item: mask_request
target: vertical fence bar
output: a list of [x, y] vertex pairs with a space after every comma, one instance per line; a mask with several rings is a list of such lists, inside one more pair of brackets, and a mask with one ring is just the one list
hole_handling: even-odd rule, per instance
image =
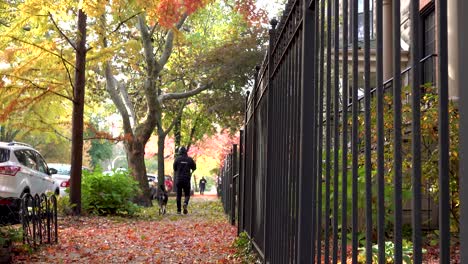
[[301, 99], [300, 130], [300, 146], [299, 153], [300, 157], [299, 186], [299, 204], [298, 218], [299, 222], [298, 229], [298, 259], [297, 263], [306, 263], [311, 261], [312, 230], [311, 226], [312, 220], [312, 213], [309, 206], [313, 204], [313, 194], [309, 189], [313, 184], [313, 177], [309, 174], [313, 171], [314, 163], [309, 149], [313, 144], [314, 138], [309, 135], [313, 135], [313, 121], [315, 112], [313, 106], [310, 102], [314, 102], [315, 77], [314, 79], [315, 65], [315, 38], [314, 34], [315, 22], [314, 16], [317, 10], [308, 8], [309, 4], [304, 0], [301, 7], [303, 12], [302, 44], [303, 50], [301, 61], [302, 67]]
[[[278, 210], [278, 218], [280, 226], [286, 224], [286, 215], [288, 210], [285, 206], [289, 197], [287, 196], [285, 183], [287, 176], [287, 166], [286, 162], [287, 156], [286, 142], [287, 138], [286, 132], [286, 122], [285, 117], [286, 107], [285, 100], [287, 86], [286, 79], [287, 68], [289, 64], [285, 57], [286, 53], [277, 63], [281, 65], [278, 70], [278, 81], [279, 85], [277, 91], [277, 100], [279, 113], [277, 116], [279, 121], [278, 134], [279, 151], [278, 160], [279, 168], [277, 176], [278, 182], [279, 193], [282, 198], [278, 200], [279, 207], [285, 210]], [[286, 251], [285, 245], [287, 242], [287, 227], [286, 230], [281, 229], [280, 234], [278, 257], [278, 262], [283, 263], [290, 256], [289, 252], [285, 254], [281, 252]], [[287, 12], [288, 4], [287, 5], [283, 17], [282, 22], [285, 23], [284, 17]]]
[[358, 139], [359, 128], [358, 117], [359, 113], [358, 94], [358, 66], [359, 68], [358, 56], [358, 0], [353, 0], [352, 5], [352, 17], [353, 15], [352, 24], [352, 33], [353, 37], [352, 43], [353, 55], [353, 69], [352, 78], [353, 82], [352, 87], [352, 155], [352, 262], [353, 264], [357, 263], [358, 251], [358, 213], [359, 215], [358, 206], [358, 165], [358, 154], [359, 156], [358, 147], [359, 142]]
[[394, 121], [393, 130], [394, 128], [394, 153], [393, 157], [394, 167], [394, 215], [395, 219], [394, 226], [394, 252], [395, 264], [402, 264], [402, 197], [402, 119], [401, 84], [401, 50], [400, 43], [401, 39], [400, 24], [401, 17], [400, 10], [400, 0], [393, 0], [393, 75], [393, 91]]
[[[463, 89], [460, 85], [468, 83], [468, 75], [464, 73], [468, 67], [468, 53], [465, 47], [468, 47], [468, 39], [467, 28], [463, 26], [468, 24], [468, 16], [465, 15], [468, 13], [468, 1], [458, 1], [458, 5], [456, 11], [458, 20], [456, 25], [462, 34], [458, 34], [457, 52], [459, 56], [459, 64], [455, 75], [460, 77], [459, 81], [459, 92], [460, 98], [459, 102], [460, 110], [460, 129], [459, 133], [460, 151], [460, 168], [459, 172], [460, 180], [460, 223], [467, 223], [468, 219], [468, 178], [462, 175], [468, 175], [468, 89]], [[460, 225], [460, 263], [468, 263], [468, 227], [465, 225]]]
[[384, 198], [385, 196], [385, 185], [384, 146], [384, 101], [383, 72], [383, 0], [376, 0], [376, 31], [377, 35], [376, 54], [376, 72], [377, 114], [377, 198], [377, 235], [379, 252], [378, 253], [378, 262], [383, 263], [386, 261], [385, 256], [385, 202]]
[[372, 234], [373, 230], [372, 213], [372, 182], [371, 143], [371, 107], [370, 66], [370, 17], [369, 13], [370, 9], [369, 0], [364, 0], [364, 80], [364, 99], [365, 133], [365, 165], [366, 213], [366, 263], [371, 264], [372, 262]]
[[420, 101], [421, 81], [421, 76], [422, 74], [420, 65], [422, 46], [420, 26], [419, 1], [412, 1], [410, 5], [411, 23], [411, 42], [412, 72], [412, 124], [412, 186], [413, 190], [412, 209], [412, 221], [413, 259], [413, 263], [422, 263], [421, 236], [422, 236], [421, 229], [421, 134], [421, 127], [420, 122], [421, 116], [420, 111], [421, 105]]
[[332, 4], [331, 0], [328, 0], [327, 3], [327, 60], [327, 79], [326, 102], [326, 170], [326, 183], [325, 200], [326, 198], [325, 207], [325, 248], [324, 250], [325, 264], [328, 264], [330, 260], [329, 252], [330, 248], [329, 242], [330, 234], [330, 187], [331, 155], [330, 151], [331, 147], [331, 128], [330, 124], [331, 116], [331, 54], [331, 36], [330, 32], [331, 26], [331, 10]]
[[342, 5], [343, 22], [342, 43], [342, 51], [343, 55], [342, 58], [342, 91], [343, 95], [342, 106], [342, 125], [343, 129], [342, 134], [342, 201], [342, 206], [341, 239], [341, 263], [347, 263], [347, 216], [348, 218], [347, 209], [348, 211], [347, 204], [348, 200], [347, 195], [347, 191], [348, 187], [347, 183], [348, 161], [348, 90], [348, 0], [343, 0]]
[[[254, 189], [255, 185], [256, 169], [257, 164], [256, 160], [257, 152], [258, 151], [256, 146], [257, 130], [256, 118], [257, 110], [256, 101], [257, 103], [257, 94], [256, 90], [261, 88], [258, 86], [254, 88], [252, 96], [252, 114], [250, 120], [252, 128], [251, 140], [250, 142], [251, 146], [250, 177], [249, 187], [250, 193], [250, 209], [249, 207], [250, 224], [249, 228], [251, 237], [253, 237], [254, 231], [254, 208], [255, 196], [254, 198], [255, 193]], [[263, 76], [259, 78], [264, 78]]]
[[238, 173], [239, 171], [239, 179], [238, 184], [239, 182], [238, 205], [238, 235], [242, 232], [243, 228], [244, 220], [243, 221], [244, 213], [244, 209], [243, 211], [244, 205], [244, 158], [245, 153], [244, 144], [245, 141], [244, 136], [245, 126], [244, 129], [240, 129], [240, 137], [239, 154], [238, 169], [239, 167]]
[[[276, 163], [274, 160], [277, 144], [275, 141], [276, 128], [275, 130], [272, 125], [274, 120], [277, 109], [274, 107], [276, 98], [274, 97], [275, 85], [271, 78], [274, 68], [273, 55], [273, 51], [275, 43], [275, 37], [277, 22], [276, 18], [270, 21], [271, 28], [269, 31], [269, 45], [267, 53], [268, 65], [268, 72], [265, 73], [264, 81], [268, 81], [268, 95], [267, 99], [268, 109], [268, 123], [267, 136], [268, 144], [267, 148], [268, 150], [267, 157], [268, 161], [267, 165], [266, 190], [264, 208], [266, 217], [265, 222], [265, 230], [264, 234], [265, 252], [266, 252], [265, 259], [266, 263], [274, 261], [276, 245], [277, 244], [272, 242], [277, 240], [278, 233], [273, 231], [277, 220], [274, 213], [274, 206], [276, 198], [276, 186], [274, 183], [274, 178], [276, 171]], [[272, 239], [266, 239], [268, 234], [272, 235]]]
[[334, 174], [333, 181], [333, 246], [332, 263], [336, 264], [338, 257], [338, 220], [339, 192], [338, 188], [339, 184], [338, 182], [339, 170], [339, 154], [340, 150], [339, 137], [340, 133], [339, 128], [339, 108], [340, 104], [339, 99], [340, 92], [339, 81], [339, 20], [340, 15], [339, 12], [339, 0], [334, 0], [333, 14], [334, 24], [333, 32], [334, 34], [334, 68], [333, 72], [334, 80], [334, 87], [333, 96], [334, 100], [333, 104], [334, 108], [332, 120], [334, 125], [333, 141], [334, 145], [333, 150], [334, 157], [333, 162], [333, 170]]
[[318, 143], [319, 141], [318, 158], [318, 176], [317, 180], [318, 192], [317, 196], [318, 204], [317, 229], [318, 227], [317, 238], [317, 259], [316, 263], [322, 263], [322, 234], [323, 236], [322, 219], [323, 205], [322, 196], [322, 175], [323, 155], [322, 151], [323, 147], [323, 128], [324, 92], [324, 73], [325, 41], [325, 1], [320, 1], [321, 5], [320, 6], [320, 52], [319, 95], [319, 109], [318, 113], [319, 121], [318, 119], [319, 136]]
[[[296, 41], [295, 50], [295, 57], [297, 62], [296, 65], [296, 69], [294, 77], [294, 82], [296, 87], [295, 92], [295, 112], [300, 113], [302, 105], [301, 104], [301, 94], [302, 74], [301, 70], [302, 52], [302, 42]], [[295, 146], [296, 152], [295, 163], [295, 175], [297, 175], [294, 184], [295, 184], [294, 191], [295, 193], [299, 193], [300, 169], [300, 161], [301, 127], [300, 128], [301, 122], [300, 118], [294, 118], [295, 136]], [[298, 248], [298, 237], [296, 236], [293, 247], [294, 251], [292, 252], [296, 252]], [[294, 221], [294, 234], [298, 233], [299, 224], [298, 221]], [[296, 208], [299, 207], [299, 195], [296, 194], [294, 204]], [[297, 218], [298, 214], [297, 212], [293, 214], [293, 218]]]
[[440, 190], [439, 205], [439, 216], [440, 220], [439, 224], [440, 238], [440, 263], [449, 263], [450, 259], [450, 226], [449, 210], [450, 206], [449, 165], [449, 129], [448, 106], [448, 62], [447, 39], [447, 0], [437, 0], [438, 36], [437, 40], [438, 52], [438, 71], [439, 83], [438, 87], [439, 103], [439, 125], [438, 129], [439, 133], [439, 186]]
[[238, 145], [234, 143], [232, 151], [232, 161], [231, 172], [232, 182], [231, 203], [231, 224], [235, 226], [236, 214], [236, 200], [237, 195], [238, 195], [236, 191], [237, 187], [237, 182], [239, 174], [238, 175], [237, 166], [237, 149]]
[[314, 150], [314, 157], [312, 161], [314, 170], [313, 175], [313, 182], [312, 193], [313, 197], [312, 220], [312, 252], [311, 257], [312, 263], [314, 263], [317, 251], [320, 251], [320, 248], [317, 249], [317, 235], [318, 231], [317, 222], [317, 218], [319, 205], [317, 203], [317, 196], [319, 185], [318, 179], [320, 178], [321, 173], [319, 169], [318, 163], [319, 151], [318, 133], [319, 133], [317, 124], [318, 118], [319, 108], [321, 112], [321, 108], [319, 106], [319, 75], [320, 41], [321, 41], [319, 25], [320, 25], [319, 18], [320, 18], [319, 13], [320, 12], [319, 5], [319, 1], [311, 1], [310, 9], [314, 5], [313, 9], [315, 14], [314, 27], [315, 43], [314, 54], [315, 58], [314, 71], [315, 80], [314, 78], [314, 119], [313, 127], [314, 135], [313, 140]]
[[[300, 86], [300, 82], [298, 86], [296, 81], [291, 82], [295, 77], [296, 72], [301, 69], [301, 58], [297, 57], [296, 47], [300, 44], [295, 40], [289, 50], [289, 56], [292, 63], [289, 73], [290, 78], [289, 82], [291, 83], [289, 91], [289, 108], [290, 114], [289, 119], [289, 144], [292, 151], [290, 152], [288, 161], [289, 165], [288, 196], [290, 200], [289, 203], [290, 207], [288, 211], [288, 248], [289, 252], [295, 252], [296, 249], [294, 240], [297, 236], [297, 229], [294, 228], [295, 217], [294, 216], [297, 207], [297, 190], [295, 190], [295, 183], [299, 178], [296, 169], [296, 165], [294, 161], [299, 158], [298, 151], [295, 150], [300, 148], [295, 143], [300, 138], [296, 136], [295, 129], [295, 123], [298, 118], [290, 118], [293, 116], [299, 116], [300, 111], [297, 110], [296, 94]], [[289, 263], [296, 259], [294, 255], [288, 259]], [[312, 234], [311, 241], [313, 241], [313, 216], [312, 219]], [[311, 254], [312, 256], [314, 248], [312, 244]]]

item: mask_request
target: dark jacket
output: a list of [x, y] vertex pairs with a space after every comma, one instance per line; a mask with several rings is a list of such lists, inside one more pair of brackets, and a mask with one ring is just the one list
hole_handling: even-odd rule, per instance
[[178, 156], [174, 162], [173, 167], [175, 174], [176, 182], [180, 182], [185, 181], [190, 182], [190, 180], [192, 172], [196, 170], [196, 165], [193, 159], [192, 158], [187, 156], [187, 154], [180, 154], [182, 155]]

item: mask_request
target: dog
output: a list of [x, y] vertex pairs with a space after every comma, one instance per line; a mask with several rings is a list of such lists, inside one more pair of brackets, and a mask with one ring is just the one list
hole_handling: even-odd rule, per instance
[[167, 192], [164, 188], [164, 186], [160, 185], [157, 190], [156, 193], [156, 197], [155, 197], [158, 203], [159, 207], [159, 215], [163, 215], [166, 214], [166, 208], [168, 200], [168, 196]]

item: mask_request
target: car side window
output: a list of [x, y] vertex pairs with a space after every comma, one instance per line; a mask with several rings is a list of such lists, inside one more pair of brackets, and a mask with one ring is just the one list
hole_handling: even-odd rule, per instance
[[16, 157], [21, 164], [27, 167], [28, 167], [27, 163], [26, 152], [25, 154], [24, 150], [17, 150], [14, 152]]
[[33, 152], [30, 150], [24, 150], [25, 155], [26, 159], [26, 166], [34, 170], [39, 170], [38, 167], [38, 166], [34, 152]]
[[45, 174], [48, 174], [48, 168], [45, 161], [39, 153], [35, 152], [36, 159], [37, 163], [37, 170]]
[[9, 160], [10, 153], [11, 152], [7, 149], [0, 148], [0, 162], [5, 162]]

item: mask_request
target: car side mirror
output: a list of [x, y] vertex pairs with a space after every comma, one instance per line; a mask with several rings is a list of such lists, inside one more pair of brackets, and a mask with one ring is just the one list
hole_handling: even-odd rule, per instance
[[53, 168], [49, 168], [49, 175], [56, 174], [59, 172], [57, 170]]

